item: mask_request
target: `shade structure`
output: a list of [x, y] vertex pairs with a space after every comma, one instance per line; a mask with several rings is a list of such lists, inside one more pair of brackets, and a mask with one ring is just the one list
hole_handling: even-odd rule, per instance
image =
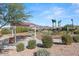
[[35, 24], [28, 22], [18, 22], [20, 23], [16, 23], [15, 26], [26, 26], [30, 27], [35, 26]]

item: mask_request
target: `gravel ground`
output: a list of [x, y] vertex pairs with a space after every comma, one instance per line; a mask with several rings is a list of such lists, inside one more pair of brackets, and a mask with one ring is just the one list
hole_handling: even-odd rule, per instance
[[74, 43], [71, 45], [55, 45], [48, 49], [47, 50], [52, 54], [50, 55], [57, 56], [79, 56], [79, 43]]
[[[56, 44], [52, 46], [53, 47], [46, 49], [50, 52], [51, 56], [79, 56], [79, 43], [74, 43], [71, 45], [56, 45]], [[16, 50], [11, 50], [7, 53], [3, 54], [0, 54], [0, 55], [5, 56], [33, 56], [33, 52], [34, 53], [39, 49], [44, 49], [42, 48], [37, 47], [34, 49], [25, 49], [24, 51], [20, 52], [16, 52]]]
[[[51, 56], [79, 56], [79, 43], [72, 43], [71, 45], [67, 45], [55, 44], [50, 48], [46, 49], [50, 52]], [[0, 53], [0, 56], [33, 56], [33, 55], [37, 50], [42, 49], [44, 48], [37, 47], [34, 49], [28, 49], [26, 48], [24, 51], [18, 52], [17, 53], [15, 49], [11, 50], [9, 50], [9, 51], [4, 53]], [[27, 43], [29, 40], [29, 39], [28, 37], [24, 42], [27, 47]], [[41, 43], [41, 41], [36, 39], [37, 41], [37, 43]]]

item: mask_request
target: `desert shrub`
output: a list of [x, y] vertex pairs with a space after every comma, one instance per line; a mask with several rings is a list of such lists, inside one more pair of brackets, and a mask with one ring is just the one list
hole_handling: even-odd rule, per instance
[[66, 34], [62, 36], [62, 39], [63, 43], [67, 44], [65, 45], [70, 45], [73, 41], [72, 37], [70, 35]]
[[1, 34], [10, 34], [11, 32], [11, 30], [9, 29], [4, 28], [1, 30]]
[[34, 49], [36, 46], [36, 41], [34, 40], [30, 40], [28, 43], [28, 48], [30, 49]]
[[74, 42], [79, 42], [79, 35], [75, 36], [73, 38]]
[[45, 35], [51, 35], [52, 33], [53, 32], [48, 30], [46, 31], [41, 32]]
[[53, 44], [52, 39], [50, 36], [45, 35], [45, 37], [44, 35], [42, 39], [43, 45], [45, 48], [50, 48], [52, 45]]
[[24, 44], [22, 43], [20, 43], [16, 46], [17, 52], [23, 51], [24, 49]]
[[77, 30], [73, 33], [75, 34], [79, 34], [79, 30]]
[[[16, 33], [20, 33], [25, 32], [32, 31], [32, 29], [28, 27], [25, 27], [19, 26], [17, 27], [16, 28]], [[10, 34], [11, 33], [11, 29], [5, 28], [4, 27], [1, 31], [1, 34]]]
[[16, 27], [16, 32], [19, 33], [23, 32], [27, 32], [31, 30], [32, 29], [28, 27], [24, 27], [18, 26], [20, 27]]
[[47, 50], [43, 49], [39, 49], [36, 53], [35, 55], [38, 56], [50, 56], [50, 54]]
[[59, 35], [60, 33], [55, 31], [51, 34], [54, 35]]

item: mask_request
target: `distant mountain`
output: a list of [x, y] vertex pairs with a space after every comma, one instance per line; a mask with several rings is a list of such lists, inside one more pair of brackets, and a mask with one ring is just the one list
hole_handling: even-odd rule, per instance
[[51, 29], [51, 27], [47, 26], [35, 25], [37, 29]]
[[[43, 26], [39, 25], [29, 22], [19, 22], [21, 23], [17, 23], [14, 25], [18, 26], [31, 27], [32, 28], [36, 27], [38, 29], [48, 29], [53, 28], [48, 26]], [[3, 28], [10, 28], [10, 26], [6, 26]]]

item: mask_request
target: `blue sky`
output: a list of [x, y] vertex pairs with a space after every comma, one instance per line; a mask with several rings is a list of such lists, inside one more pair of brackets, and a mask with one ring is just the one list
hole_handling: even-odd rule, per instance
[[74, 21], [74, 25], [79, 25], [79, 4], [75, 4], [74, 2], [74, 4], [70, 3], [26, 3], [28, 4], [24, 4], [26, 8], [27, 11], [30, 11], [30, 14], [34, 17], [29, 18], [29, 21], [39, 25], [48, 26], [52, 26], [52, 24], [51, 19], [55, 19], [56, 21], [61, 20], [62, 20], [61, 24], [62, 26], [67, 24], [71, 24], [71, 19], [75, 20]]

